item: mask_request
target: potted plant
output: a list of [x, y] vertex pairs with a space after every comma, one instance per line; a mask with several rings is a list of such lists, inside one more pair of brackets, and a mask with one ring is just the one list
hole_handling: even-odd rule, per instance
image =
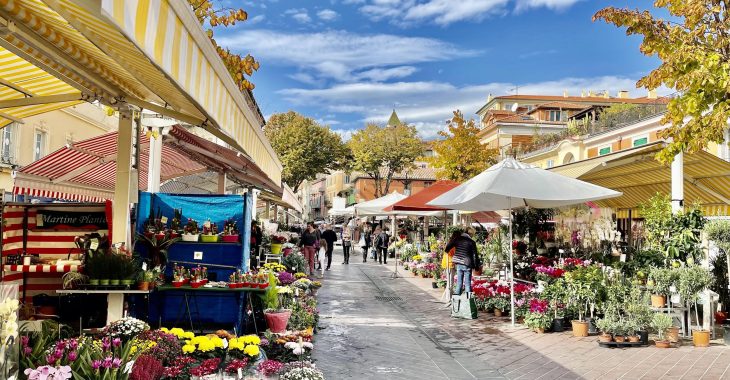
[[276, 276], [272, 273], [268, 273], [268, 289], [262, 298], [265, 306], [264, 315], [269, 329], [273, 333], [281, 334], [285, 332], [287, 327], [288, 321], [291, 316], [292, 310], [283, 308], [281, 307], [282, 301], [287, 299], [285, 288], [292, 289], [288, 287], [276, 287]]
[[652, 268], [649, 273], [646, 287], [652, 290], [651, 301], [652, 307], [661, 308], [666, 305], [667, 296], [670, 292], [670, 288], [674, 285], [674, 281], [675, 277], [674, 273], [675, 269], [665, 268]]
[[603, 318], [596, 321], [596, 324], [601, 333], [599, 336], [599, 342], [613, 342], [613, 333], [615, 329], [616, 321], [615, 317], [611, 313]]
[[592, 318], [594, 304], [602, 287], [601, 283], [603, 275], [600, 268], [596, 266], [585, 266], [566, 273], [565, 275], [567, 298], [578, 314], [579, 320], [572, 320], [573, 335], [576, 337], [585, 337], [589, 335], [589, 323], [585, 318], [586, 313], [590, 310]]
[[149, 270], [145, 270], [140, 273], [140, 280], [138, 286], [139, 290], [141, 290], [145, 291], [149, 290], [152, 286], [151, 284], [154, 283], [156, 274], [154, 271]]
[[552, 332], [560, 332], [564, 331], [564, 317], [558, 313], [563, 310], [563, 304], [565, 303], [566, 291], [566, 286], [564, 278], [559, 278], [545, 286], [541, 296], [548, 300], [549, 300], [550, 307], [553, 313]]
[[494, 309], [494, 313], [495, 317], [502, 317], [503, 313], [509, 310], [510, 304], [510, 300], [507, 298], [499, 295], [495, 295], [495, 296], [489, 299], [488, 306]]
[[165, 235], [162, 239], [150, 238], [143, 234], [138, 234], [137, 236], [139, 240], [147, 248], [147, 256], [153, 268], [163, 266], [167, 263], [167, 255], [169, 247], [176, 242], [181, 241], [179, 237], [172, 238], [169, 234]]
[[177, 237], [181, 234], [182, 226], [182, 209], [176, 209], [178, 208], [174, 209], [174, 215], [170, 223], [170, 228], [172, 237]]
[[627, 336], [628, 341], [632, 343], [637, 343], [641, 341], [641, 337], [636, 333], [639, 329], [637, 320], [631, 315], [628, 313], [624, 320], [625, 329], [624, 331]]
[[189, 242], [198, 242], [200, 233], [197, 221], [191, 218], [188, 218], [187, 222], [184, 228], [184, 231], [182, 237], [182, 241]]
[[530, 302], [530, 307], [524, 318], [525, 325], [539, 333], [544, 333], [546, 329], [550, 327], [553, 321], [553, 318], [549, 309], [549, 304], [547, 300], [533, 299]]
[[710, 331], [703, 328], [699, 320], [698, 303], [700, 293], [712, 284], [713, 279], [708, 269], [698, 265], [682, 268], [679, 273], [679, 278], [678, 291], [683, 301], [690, 307], [694, 303], [695, 315], [698, 326], [692, 332], [694, 347], [709, 347]]
[[666, 330], [671, 327], [673, 323], [671, 315], [663, 313], [655, 313], [652, 319], [651, 327], [658, 333], [659, 340], [655, 341], [656, 347], [661, 348], [670, 348], [670, 341], [665, 338]]
[[200, 236], [200, 242], [213, 243], [217, 242], [219, 237], [218, 234], [217, 225], [209, 220], [204, 223], [202, 233]]
[[625, 307], [625, 312], [631, 318], [635, 332], [640, 337], [640, 341], [645, 345], [648, 345], [648, 332], [650, 328], [654, 313], [649, 305], [649, 295], [642, 292], [639, 288], [633, 287], [629, 294], [629, 299]]
[[614, 337], [614, 342], [621, 343], [625, 342], [627, 332], [628, 328], [625, 318], [618, 318], [615, 324], [613, 333]]
[[285, 244], [288, 240], [286, 236], [279, 234], [274, 234], [270, 236], [270, 238], [271, 243], [270, 244], [271, 254], [276, 255], [281, 254], [282, 249], [284, 242]]
[[226, 220], [224, 224], [224, 229], [223, 234], [221, 238], [223, 242], [234, 243], [239, 242], [239, 238], [240, 234], [238, 229], [236, 220], [231, 218]]

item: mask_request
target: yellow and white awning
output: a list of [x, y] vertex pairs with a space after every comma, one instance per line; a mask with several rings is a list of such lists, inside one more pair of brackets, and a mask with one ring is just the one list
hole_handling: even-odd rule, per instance
[[252, 161], [275, 183], [281, 183], [281, 164], [262, 131], [259, 119], [248, 98], [239, 90], [195, 16], [187, 1], [164, 0], [0, 0], [0, 62], [8, 62], [0, 66], [0, 119], [0, 125], [12, 120], [73, 104], [77, 101], [98, 99], [108, 104], [128, 103], [164, 114], [187, 123], [201, 126], [235, 149], [251, 157]]
[[[656, 153], [663, 148], [662, 142], [649, 145], [553, 168], [552, 170], [564, 175], [577, 174], [576, 178], [601, 186], [623, 192], [623, 196], [596, 202], [598, 204], [616, 209], [619, 214], [628, 216], [628, 210], [632, 209], [632, 217], [639, 217], [638, 206], [646, 201], [658, 192], [666, 194], [671, 193], [671, 168], [667, 165], [663, 165], [655, 159]], [[706, 216], [716, 216], [727, 215], [730, 210], [730, 163], [706, 152], [702, 151], [697, 153], [684, 155], [684, 202], [686, 206], [698, 203]]]

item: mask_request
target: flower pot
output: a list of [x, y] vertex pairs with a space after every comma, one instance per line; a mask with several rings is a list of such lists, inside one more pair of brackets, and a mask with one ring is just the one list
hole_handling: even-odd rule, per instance
[[221, 238], [223, 242], [232, 243], [237, 243], [239, 240], [239, 235], [223, 235]]
[[228, 287], [232, 289], [234, 288], [237, 288], [238, 286], [238, 284], [234, 283], [230, 283], [229, 282]]
[[191, 285], [192, 288], [198, 288], [202, 286], [203, 284], [202, 282], [196, 281], [197, 282], [192, 282]]
[[213, 243], [218, 242], [219, 235], [201, 235], [200, 237], [200, 241], [206, 243]]
[[666, 296], [662, 295], [651, 294], [651, 301], [652, 307], [659, 308], [661, 308], [665, 306], [666, 302]]
[[571, 321], [573, 333], [574, 338], [575, 337], [585, 337], [589, 336], [588, 329], [589, 331], [589, 323], [585, 321], [574, 320], [572, 321]]
[[121, 283], [119, 279], [113, 279], [109, 280], [109, 285], [116, 286], [120, 285], [120, 283]]
[[620, 343], [626, 342], [624, 341], [626, 340], [625, 336], [621, 335], [615, 335], [614, 338], [615, 342]]
[[89, 281], [89, 285], [98, 286], [100, 281], [99, 279], [90, 279]]
[[173, 287], [178, 288], [183, 286], [184, 284], [184, 282], [182, 281], [173, 281], [172, 283]]
[[500, 309], [496, 309], [495, 307], [494, 312], [495, 317], [502, 317], [503, 313], [504, 312]]
[[265, 312], [264, 315], [269, 329], [273, 333], [284, 333], [287, 327], [288, 321], [291, 315], [291, 310], [286, 310], [278, 312]]
[[647, 331], [639, 331], [638, 334], [640, 336], [640, 340], [644, 346], [649, 344], [649, 332]]
[[271, 245], [271, 254], [276, 255], [281, 254], [283, 244], [273, 243]]
[[709, 347], [710, 337], [710, 330], [693, 330], [692, 333], [693, 343], [695, 347]]
[[170, 238], [173, 239], [181, 236], [180, 235], [180, 234], [176, 232], [172, 231], [171, 233], [170, 231]]
[[99, 281], [99, 285], [106, 286], [108, 286], [110, 284], [110, 280], [108, 279], [100, 279]]
[[149, 282], [143, 281], [138, 283], [138, 289], [144, 291], [148, 291], [149, 289]]
[[197, 242], [199, 239], [200, 234], [183, 234], [182, 237], [182, 241], [189, 242]]
[[674, 326], [667, 329], [666, 334], [667, 340], [668, 340], [673, 343], [677, 343], [680, 341], [679, 338], [679, 327]]
[[434, 281], [433, 283], [432, 281], [432, 288], [437, 289], [438, 287], [438, 283]]
[[613, 340], [613, 338], [611, 334], [603, 333], [599, 335], [599, 341], [602, 342], [612, 342]]
[[132, 279], [122, 279], [120, 283], [121, 285], [125, 285], [128, 286], [133, 284], [134, 282], [134, 280]]
[[670, 348], [671, 346], [671, 342], [667, 340], [660, 340], [662, 341], [657, 340], [656, 342], [655, 340], [655, 346], [658, 348]]
[[550, 329], [554, 332], [563, 332], [564, 330], [564, 322], [563, 318], [554, 318]]
[[595, 319], [590, 317], [586, 317], [586, 323], [587, 321], [589, 327], [588, 331], [589, 335], [592, 334], [597, 334], [598, 332], [597, 326], [595, 324]]
[[641, 341], [641, 337], [637, 335], [632, 335], [628, 337], [628, 341], [632, 343], [637, 343]]
[[259, 284], [259, 288], [261, 289], [265, 289], [270, 285], [267, 283], [261, 283], [263, 284]]
[[544, 328], [535, 328], [534, 331], [538, 334], [544, 334], [545, 330]]
[[165, 234], [163, 233], [157, 233], [155, 236], [158, 241], [162, 241], [165, 237]]

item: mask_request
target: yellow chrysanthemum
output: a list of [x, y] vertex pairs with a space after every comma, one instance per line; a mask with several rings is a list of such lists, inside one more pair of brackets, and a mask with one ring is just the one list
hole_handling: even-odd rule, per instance
[[247, 335], [240, 338], [244, 343], [248, 345], [248, 344], [259, 345], [261, 342], [259, 337], [255, 335]]
[[216, 336], [212, 337], [211, 336], [210, 340], [214, 345], [217, 348], [221, 348], [224, 346], [223, 341], [222, 339]]
[[195, 336], [193, 332], [184, 332], [182, 338], [188, 339], [192, 339]]
[[205, 352], [213, 351], [215, 348], [215, 346], [213, 342], [209, 340], [208, 341], [204, 341], [199, 343], [198, 346], [198, 350]]
[[244, 353], [252, 357], [256, 357], [260, 354], [260, 350], [258, 346], [254, 345], [247, 345], [244, 349]]
[[197, 348], [193, 345], [184, 345], [182, 348], [183, 353], [190, 354], [188, 353], [193, 353], [196, 349]]

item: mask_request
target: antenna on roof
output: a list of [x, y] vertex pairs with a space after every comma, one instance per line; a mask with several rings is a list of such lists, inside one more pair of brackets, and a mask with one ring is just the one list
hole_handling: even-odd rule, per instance
[[510, 91], [512, 91], [516, 94], [514, 95], [519, 95], [519, 85], [515, 85], [515, 87], [510, 89]]

